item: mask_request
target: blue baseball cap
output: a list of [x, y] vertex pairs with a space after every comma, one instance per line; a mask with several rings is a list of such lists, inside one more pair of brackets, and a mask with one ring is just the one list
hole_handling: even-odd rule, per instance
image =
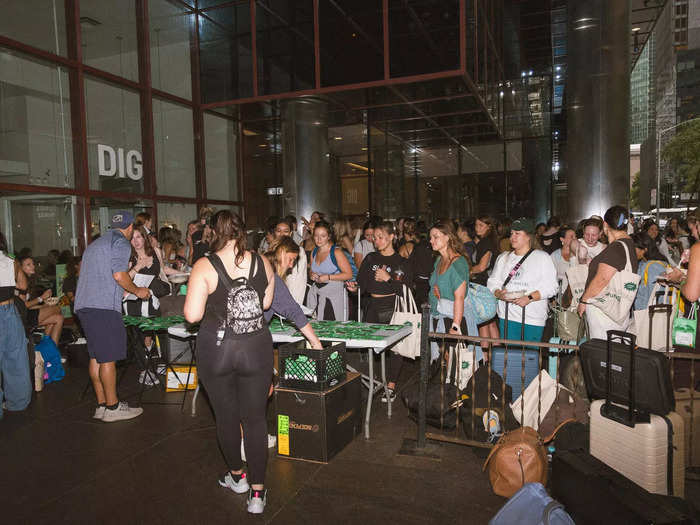
[[118, 211], [112, 216], [111, 221], [111, 225], [112, 229], [125, 229], [129, 227], [133, 223], [134, 219], [133, 215], [127, 211]]

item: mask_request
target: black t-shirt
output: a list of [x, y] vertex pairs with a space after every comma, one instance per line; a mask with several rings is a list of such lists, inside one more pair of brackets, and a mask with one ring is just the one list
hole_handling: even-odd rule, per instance
[[408, 259], [411, 263], [412, 270], [414, 275], [425, 280], [429, 278], [433, 270], [434, 262], [433, 251], [428, 240], [422, 239], [418, 243], [414, 243], [413, 249]]
[[473, 260], [474, 265], [479, 264], [484, 255], [490, 252], [491, 254], [488, 267], [485, 271], [473, 274], [469, 281], [486, 286], [488, 278], [488, 272], [493, 269], [497, 256], [496, 246], [490, 237], [486, 238], [482, 239], [476, 244], [476, 249], [474, 253]]
[[624, 242], [628, 249], [632, 272], [637, 272], [638, 266], [638, 261], [633, 240], [629, 238], [623, 238], [617, 242], [613, 242], [591, 261], [589, 266], [588, 275], [586, 283], [586, 288], [595, 276], [601, 263], [604, 263], [615, 268], [616, 270], [620, 271], [624, 270], [626, 263], [626, 251], [621, 243]]
[[62, 291], [65, 295], [70, 292], [75, 294], [77, 289], [77, 276], [70, 277], [66, 277], [63, 281], [62, 286]]
[[[358, 283], [363, 293], [382, 295], [401, 293], [403, 285], [411, 286], [413, 279], [413, 269], [410, 260], [402, 257], [396, 252], [390, 256], [386, 256], [382, 255], [378, 252], [372, 252], [364, 258], [358, 273]], [[383, 266], [391, 276], [391, 281], [381, 282], [375, 280], [375, 271]]]

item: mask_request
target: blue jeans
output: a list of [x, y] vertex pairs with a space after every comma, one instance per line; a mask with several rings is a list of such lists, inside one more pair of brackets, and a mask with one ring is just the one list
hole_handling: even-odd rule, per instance
[[3, 398], [9, 411], [20, 411], [26, 409], [30, 402], [32, 393], [27, 346], [27, 341], [23, 325], [13, 303], [0, 306], [0, 372], [2, 379], [0, 386], [0, 418], [3, 413], [2, 404]]

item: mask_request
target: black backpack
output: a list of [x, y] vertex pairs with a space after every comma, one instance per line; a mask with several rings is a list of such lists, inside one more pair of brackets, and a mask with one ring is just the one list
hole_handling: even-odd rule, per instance
[[259, 263], [262, 267], [258, 254], [252, 253], [251, 264], [248, 278], [242, 277], [232, 280], [229, 276], [220, 258], [214, 254], [208, 258], [217, 273], [220, 280], [227, 290], [226, 314], [217, 333], [217, 345], [221, 344], [226, 335], [243, 335], [255, 333], [264, 327], [264, 319], [261, 299], [257, 291], [251, 286], [250, 282], [255, 274]]

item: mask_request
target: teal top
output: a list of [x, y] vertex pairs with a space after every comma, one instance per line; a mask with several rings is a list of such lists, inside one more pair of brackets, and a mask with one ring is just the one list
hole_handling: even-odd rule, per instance
[[437, 314], [437, 304], [438, 300], [434, 293], [434, 287], [437, 283], [441, 298], [454, 301], [454, 292], [463, 282], [469, 282], [469, 266], [467, 260], [462, 256], [460, 256], [453, 261], [444, 274], [439, 274], [438, 268], [442, 257], [438, 257], [435, 263], [434, 268], [429, 281], [430, 287], [429, 300], [432, 314]]

